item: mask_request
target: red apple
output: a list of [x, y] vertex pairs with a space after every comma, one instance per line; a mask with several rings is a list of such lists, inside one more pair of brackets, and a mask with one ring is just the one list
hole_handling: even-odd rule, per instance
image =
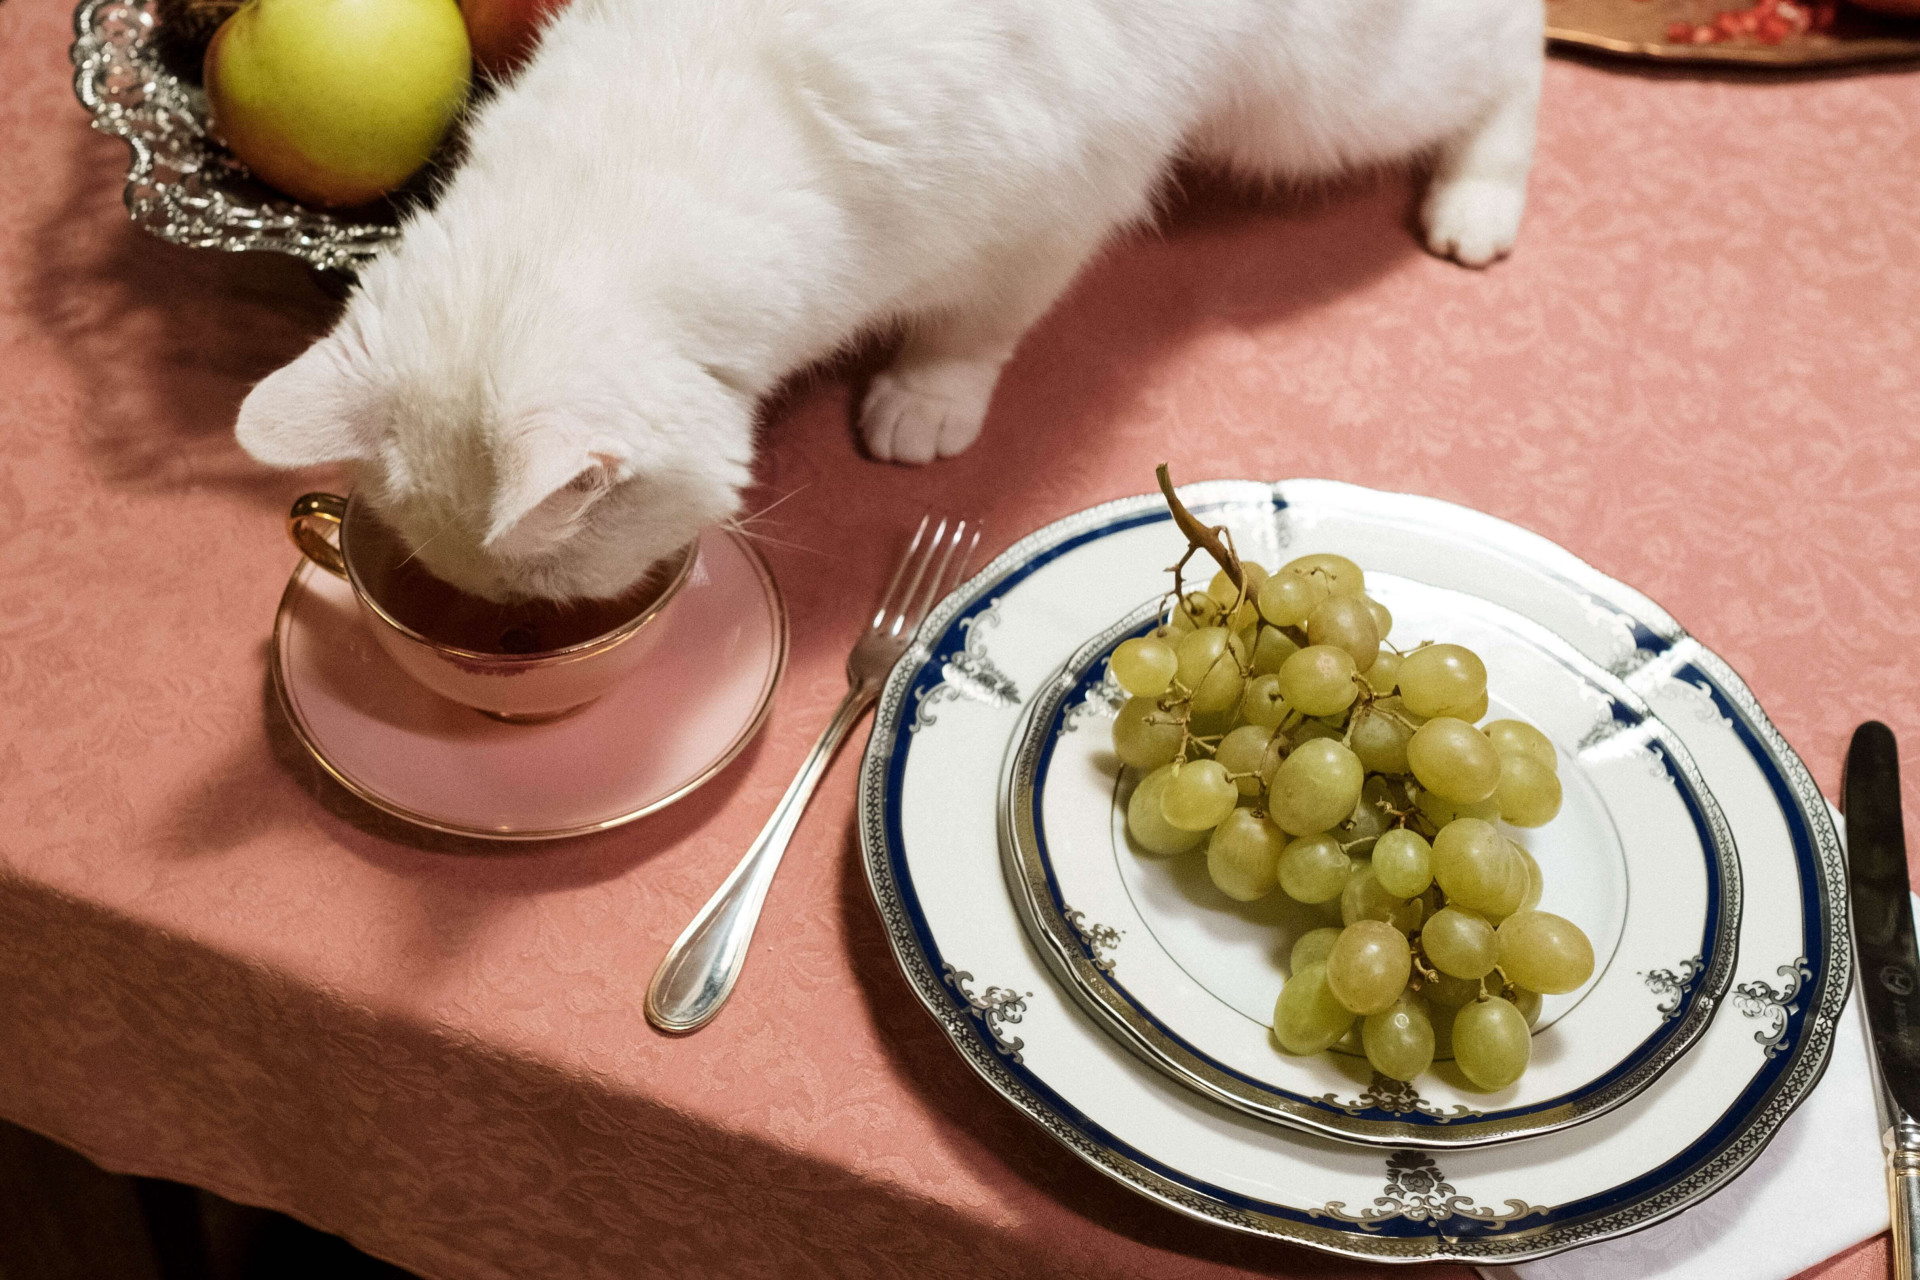
[[544, 22], [564, 6], [568, 0], [462, 0], [461, 6], [466, 22], [475, 63], [490, 76], [501, 77], [516, 69], [533, 50]]

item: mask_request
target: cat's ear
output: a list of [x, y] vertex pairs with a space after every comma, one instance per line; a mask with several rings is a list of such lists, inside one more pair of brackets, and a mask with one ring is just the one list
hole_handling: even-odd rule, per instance
[[357, 378], [344, 359], [338, 338], [329, 337], [315, 344], [308, 351], [255, 386], [241, 405], [235, 429], [239, 444], [255, 459], [270, 466], [291, 468], [368, 457], [377, 443], [362, 410]]
[[527, 426], [500, 450], [497, 460], [497, 484], [485, 546], [522, 555], [547, 549], [570, 536], [589, 509], [615, 485], [631, 477], [630, 452], [624, 442], [571, 421], [548, 421]]

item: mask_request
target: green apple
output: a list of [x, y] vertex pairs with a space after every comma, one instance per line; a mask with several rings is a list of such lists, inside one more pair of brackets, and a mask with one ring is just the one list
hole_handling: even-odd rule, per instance
[[471, 74], [468, 38], [457, 0], [251, 0], [220, 27], [206, 51], [204, 80], [215, 131], [263, 181], [305, 202], [327, 207], [363, 203], [404, 182], [431, 157], [465, 101]]

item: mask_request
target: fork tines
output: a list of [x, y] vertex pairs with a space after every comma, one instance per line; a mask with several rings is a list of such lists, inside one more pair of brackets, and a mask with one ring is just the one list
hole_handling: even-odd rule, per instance
[[[928, 527], [933, 517], [924, 514], [886, 589], [870, 626], [895, 638], [916, 628], [937, 601], [956, 587], [980, 540], [982, 530], [975, 521], [968, 541], [969, 522], [963, 519], [952, 523], [943, 517], [928, 538]], [[960, 550], [963, 540], [967, 543], [964, 554]]]

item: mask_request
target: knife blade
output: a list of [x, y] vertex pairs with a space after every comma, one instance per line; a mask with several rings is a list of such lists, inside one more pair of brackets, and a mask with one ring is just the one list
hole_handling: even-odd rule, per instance
[[1893, 1237], [1891, 1253], [1896, 1280], [1914, 1280], [1920, 1266], [1920, 1134], [1920, 1026], [1920, 960], [1916, 954], [1902, 814], [1897, 745], [1888, 726], [1869, 721], [1856, 730], [1847, 756], [1842, 797], [1847, 829], [1848, 880], [1859, 982], [1889, 1126], [1883, 1135]]
[[1867, 722], [1856, 730], [1847, 758], [1843, 802], [1848, 841], [1847, 865], [1855, 940], [1866, 1010], [1882, 1078], [1895, 1101], [1911, 1116], [1920, 1117], [1920, 961], [1917, 957], [1903, 829], [1897, 748], [1893, 734], [1883, 723]]

